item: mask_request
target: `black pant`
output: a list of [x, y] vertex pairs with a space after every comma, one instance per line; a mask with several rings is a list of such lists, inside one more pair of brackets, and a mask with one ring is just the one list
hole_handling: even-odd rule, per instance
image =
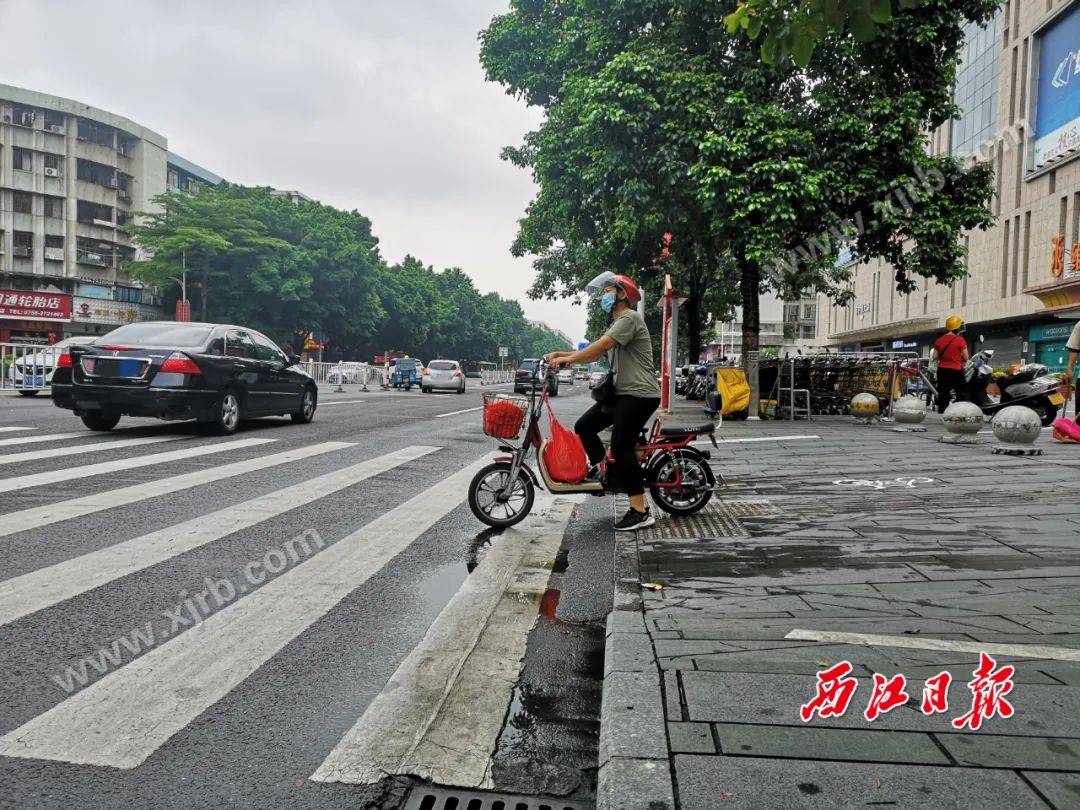
[[939, 413], [944, 413], [951, 402], [951, 395], [954, 390], [956, 394], [956, 401], [967, 401], [967, 384], [962, 370], [944, 369], [939, 368], [937, 375], [937, 385], [938, 391], [937, 408]]
[[612, 430], [611, 449], [613, 460], [607, 471], [610, 480], [629, 495], [642, 495], [644, 491], [644, 474], [637, 460], [635, 449], [641, 430], [660, 404], [659, 398], [647, 398], [618, 394], [609, 405], [595, 404], [579, 418], [575, 425], [575, 431], [580, 438], [591, 463], [598, 464], [605, 457], [605, 448], [598, 435], [601, 431], [610, 426]]

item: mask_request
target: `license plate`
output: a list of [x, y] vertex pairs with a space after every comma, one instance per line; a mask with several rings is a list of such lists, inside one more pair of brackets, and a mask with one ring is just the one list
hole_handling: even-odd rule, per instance
[[30, 384], [36, 386], [41, 386], [45, 384], [44, 378], [40, 376], [30, 378]]
[[141, 361], [134, 359], [121, 359], [118, 364], [118, 375], [122, 377], [136, 377], [140, 375], [140, 369]]
[[1057, 406], [1063, 405], [1065, 402], [1065, 397], [1060, 393], [1053, 393], [1049, 394], [1048, 398], [1051, 403]]

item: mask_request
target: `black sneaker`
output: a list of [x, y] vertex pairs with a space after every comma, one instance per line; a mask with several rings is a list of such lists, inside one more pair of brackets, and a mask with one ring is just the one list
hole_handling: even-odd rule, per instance
[[634, 531], [655, 525], [655, 520], [648, 508], [644, 513], [639, 512], [631, 507], [621, 519], [615, 523], [614, 528], [617, 531]]

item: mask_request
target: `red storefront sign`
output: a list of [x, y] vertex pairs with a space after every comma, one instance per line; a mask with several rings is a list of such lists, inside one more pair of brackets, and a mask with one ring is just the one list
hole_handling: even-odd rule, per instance
[[72, 297], [66, 294], [35, 291], [24, 291], [0, 289], [0, 319], [38, 320], [49, 321], [72, 321]]

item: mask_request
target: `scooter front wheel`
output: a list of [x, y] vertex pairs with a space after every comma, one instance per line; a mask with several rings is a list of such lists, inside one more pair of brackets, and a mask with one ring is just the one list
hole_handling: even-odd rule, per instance
[[509, 488], [511, 467], [510, 462], [500, 461], [485, 466], [474, 477], [469, 487], [468, 502], [473, 514], [483, 523], [494, 528], [505, 528], [515, 525], [525, 518], [531, 510], [535, 499], [535, 486], [525, 470], [519, 470], [517, 478]]

